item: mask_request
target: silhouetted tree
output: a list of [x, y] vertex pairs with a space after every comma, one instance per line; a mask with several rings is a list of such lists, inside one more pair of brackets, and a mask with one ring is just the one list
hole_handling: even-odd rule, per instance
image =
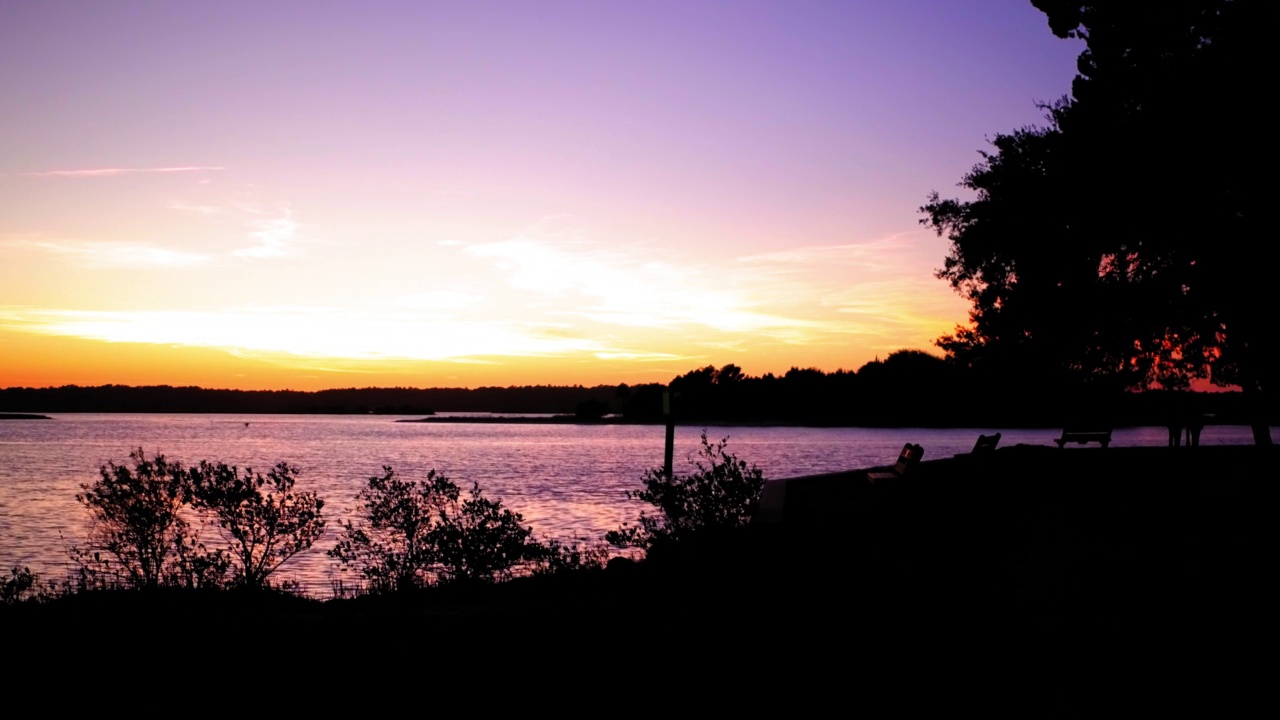
[[[237, 468], [205, 461], [189, 469], [160, 455], [148, 460], [141, 449], [132, 452], [133, 468], [109, 463], [101, 468], [98, 482], [84, 486], [75, 499], [90, 512], [90, 525], [83, 545], [70, 547], [70, 555], [80, 565], [86, 585], [143, 588], [170, 586], [223, 588], [230, 570], [235, 586], [264, 588], [268, 576], [294, 555], [310, 547], [323, 533], [325, 522], [319, 513], [324, 503], [313, 494], [293, 491], [297, 470], [282, 462], [265, 476], [247, 470], [241, 475]], [[189, 521], [203, 513], [220, 531], [228, 547], [207, 547]]]
[[400, 480], [390, 466], [384, 466], [383, 475], [371, 477], [366, 487], [357, 494], [362, 522], [343, 521], [341, 538], [327, 553], [345, 566], [357, 569], [375, 592], [411, 590], [450, 580], [503, 580], [522, 565], [544, 560], [548, 549], [533, 539], [531, 529], [522, 525], [522, 516], [502, 507], [501, 502], [484, 499], [478, 486], [473, 485], [469, 498], [460, 502], [460, 490], [453, 482], [431, 470], [423, 482]]
[[623, 410], [623, 416], [629, 420], [643, 420], [654, 421], [661, 420], [663, 416], [663, 395], [666, 390], [665, 386], [655, 383], [630, 386]]
[[181, 511], [190, 498], [190, 487], [181, 463], [167, 461], [163, 454], [148, 459], [141, 448], [130, 453], [133, 467], [119, 466], [111, 462], [101, 467], [99, 479], [91, 485], [83, 483], [75, 499], [90, 513], [90, 523], [84, 545], [70, 547], [71, 556], [95, 582], [138, 588], [155, 588], [179, 572], [175, 565], [180, 551], [189, 542], [190, 528]]
[[[967, 201], [929, 196], [922, 222], [951, 240], [951, 250], [939, 274], [972, 302], [971, 324], [938, 341], [952, 358], [993, 376], [1052, 385], [1089, 380], [1114, 387], [1185, 386], [1190, 379], [1208, 377], [1220, 385], [1238, 385], [1248, 393], [1274, 390], [1280, 361], [1263, 292], [1276, 268], [1275, 243], [1268, 240], [1261, 218], [1267, 203], [1253, 168], [1274, 156], [1256, 99], [1257, 89], [1268, 86], [1264, 5], [1252, 0], [1178, 0], [1158, 5], [1037, 0], [1056, 34], [1086, 41], [1070, 97], [1045, 107], [1047, 125], [997, 135], [982, 160], [960, 183], [976, 195]], [[1264, 426], [1256, 431], [1259, 442], [1270, 441]]]
[[479, 484], [473, 484], [468, 497], [460, 503], [453, 502], [446, 504], [439, 516], [434, 539], [440, 578], [446, 581], [480, 581], [489, 582], [509, 579], [516, 570], [541, 559], [546, 549], [532, 538], [532, 528], [524, 525], [522, 515], [502, 506], [501, 502], [483, 497]]
[[457, 500], [457, 486], [432, 470], [423, 482], [400, 480], [390, 466], [384, 466], [383, 475], [370, 477], [366, 486], [357, 495], [359, 512], [364, 522], [358, 525], [349, 520], [342, 521], [342, 536], [328, 554], [345, 566], [355, 566], [375, 591], [408, 590], [430, 584], [429, 573], [436, 559], [431, 532], [437, 515], [448, 502]]
[[583, 420], [599, 420], [610, 411], [608, 402], [600, 401], [593, 398], [581, 401], [575, 406], [574, 413], [576, 419]]
[[733, 385], [742, 382], [746, 377], [740, 367], [732, 363], [726, 365], [713, 373], [713, 383], [717, 385]]
[[195, 508], [209, 513], [230, 548], [229, 554], [235, 563], [233, 582], [240, 587], [260, 588], [266, 585], [268, 577], [288, 559], [312, 546], [323, 534], [326, 523], [321, 513], [324, 503], [315, 493], [294, 491], [298, 469], [283, 462], [278, 464], [264, 476], [246, 468], [242, 475], [237, 467], [203, 461], [188, 472], [192, 488], [192, 503]]
[[725, 451], [727, 439], [715, 443], [709, 442], [705, 430], [701, 435], [701, 451], [693, 461], [694, 472], [669, 476], [660, 468], [648, 470], [643, 477], [643, 489], [626, 493], [627, 499], [637, 499], [657, 508], [657, 515], [641, 511], [637, 525], [627, 525], [606, 534], [606, 540], [618, 547], [652, 548], [656, 544], [685, 541], [705, 532], [741, 526], [749, 521], [759, 501], [759, 495], [765, 481], [761, 470]]

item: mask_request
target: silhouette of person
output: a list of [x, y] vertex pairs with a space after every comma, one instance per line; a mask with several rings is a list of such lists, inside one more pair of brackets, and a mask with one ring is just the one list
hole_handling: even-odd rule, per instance
[[1187, 437], [1186, 444], [1190, 447], [1194, 447], [1199, 445], [1200, 435], [1205, 423], [1204, 414], [1197, 412], [1193, 412], [1189, 417], [1186, 430]]
[[1171, 447], [1179, 447], [1183, 428], [1183, 426], [1178, 415], [1174, 415], [1169, 418], [1167, 427], [1169, 435], [1168, 444]]

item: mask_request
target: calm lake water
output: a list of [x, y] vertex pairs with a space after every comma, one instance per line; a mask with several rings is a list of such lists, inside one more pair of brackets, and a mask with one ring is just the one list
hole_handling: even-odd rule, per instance
[[[340, 519], [354, 519], [355, 493], [386, 464], [406, 479], [420, 479], [432, 468], [465, 489], [477, 482], [485, 495], [520, 513], [536, 534], [548, 539], [602, 541], [604, 533], [636, 518], [642, 506], [625, 498], [626, 491], [639, 489], [644, 470], [662, 465], [664, 430], [661, 426], [461, 423], [457, 424], [404, 423], [391, 416], [339, 416], [160, 414], [60, 414], [44, 421], [0, 420], [0, 569], [25, 565], [46, 579], [59, 580], [69, 575], [66, 547], [83, 536], [86, 513], [74, 498], [82, 483], [93, 483], [104, 463], [128, 464], [131, 448], [190, 464], [206, 459], [266, 471], [282, 460], [299, 467], [298, 489], [315, 491], [325, 500], [329, 531], [309, 552], [293, 557], [272, 578], [297, 580], [312, 597], [327, 598], [337, 567], [324, 553], [336, 539]], [[707, 427], [710, 440], [728, 438], [727, 451], [761, 468], [767, 477], [787, 477], [892, 464], [906, 441], [922, 444], [926, 461], [969, 451], [978, 435], [1002, 431], [1001, 446], [1024, 444], [1050, 445], [1059, 429], [898, 429], [763, 427]], [[1165, 445], [1165, 428], [1117, 428], [1112, 444], [1118, 446]], [[675, 470], [681, 472], [698, 450], [701, 427], [678, 427], [676, 432]], [[1202, 444], [1251, 444], [1248, 427], [1211, 425], [1203, 430]]]

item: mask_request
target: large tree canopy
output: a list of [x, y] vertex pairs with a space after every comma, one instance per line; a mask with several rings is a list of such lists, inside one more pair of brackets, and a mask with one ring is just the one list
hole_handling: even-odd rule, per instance
[[1263, 176], [1271, 169], [1272, 139], [1261, 126], [1266, 19], [1260, 2], [1249, 0], [1175, 0], [1152, 3], [1033, 0], [1057, 35], [1086, 41], [1070, 96], [1045, 107], [1047, 124], [996, 135], [980, 163], [961, 180], [973, 199], [943, 199], [935, 192], [921, 209], [924, 223], [952, 242], [940, 276], [973, 302], [970, 324], [938, 342], [950, 356], [966, 364], [1044, 382], [1089, 380], [1128, 387], [1183, 386], [1193, 378], [1275, 393], [1278, 364], [1268, 286], [1277, 270], [1276, 241], [1263, 231]]

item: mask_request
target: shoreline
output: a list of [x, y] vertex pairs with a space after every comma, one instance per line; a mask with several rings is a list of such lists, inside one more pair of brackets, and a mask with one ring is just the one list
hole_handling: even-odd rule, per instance
[[636, 419], [616, 418], [584, 419], [569, 415], [526, 417], [518, 415], [495, 415], [489, 416], [443, 417], [425, 417], [417, 419], [400, 419], [393, 421], [399, 423], [491, 424], [558, 424], [581, 425], [630, 425], [663, 426], [668, 424], [689, 427], [697, 426], [740, 427], [873, 427], [875, 426], [862, 426], [762, 420], [755, 421], [714, 419], [700, 420], [680, 420], [672, 422], [654, 419]]
[[[1062, 424], [1025, 423], [943, 424], [937, 423], [889, 424], [854, 424], [831, 422], [768, 419], [740, 420], [719, 418], [635, 419], [608, 417], [597, 419], [582, 419], [570, 414], [544, 414], [500, 413], [460, 416], [438, 416], [401, 417], [388, 413], [246, 412], [199, 411], [75, 411], [55, 412], [54, 415], [195, 415], [251, 417], [285, 416], [292, 417], [340, 417], [365, 416], [383, 418], [396, 423], [552, 425], [617, 425], [699, 427], [872, 429], [975, 430], [1039, 430], [1055, 432], [1063, 430]], [[0, 412], [0, 420], [57, 420], [55, 416], [22, 412]], [[1159, 423], [1123, 423], [1110, 426], [1112, 430], [1164, 426]], [[1248, 423], [1241, 421], [1210, 422], [1206, 426], [1248, 427]]]

